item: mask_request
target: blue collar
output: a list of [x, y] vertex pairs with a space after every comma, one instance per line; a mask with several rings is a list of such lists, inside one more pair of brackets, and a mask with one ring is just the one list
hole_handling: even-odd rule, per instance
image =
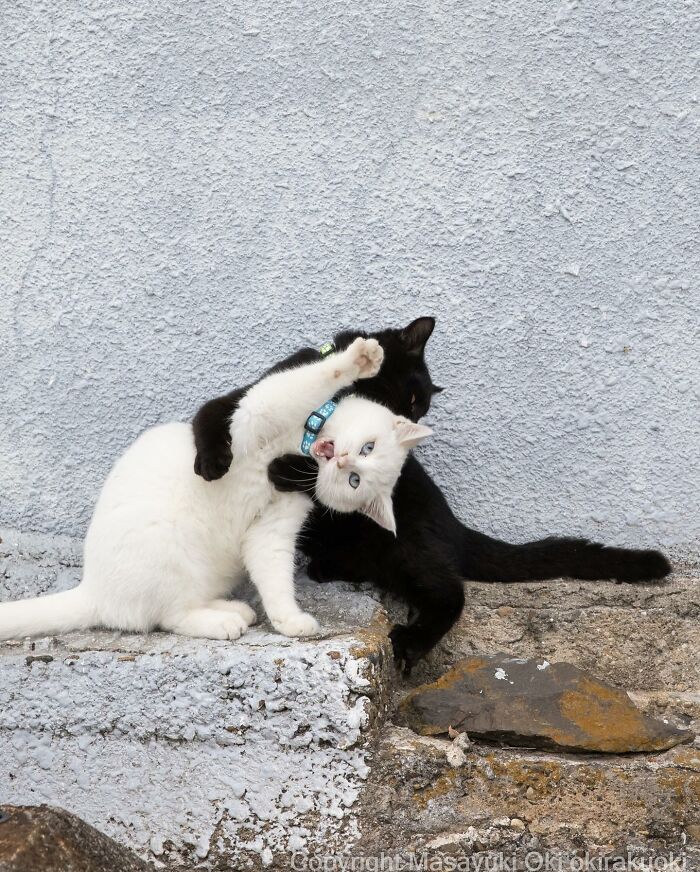
[[318, 409], [312, 412], [308, 417], [304, 426], [304, 434], [300, 445], [301, 452], [305, 455], [310, 455], [312, 446], [318, 437], [324, 425], [336, 409], [337, 405], [333, 400], [329, 400]]

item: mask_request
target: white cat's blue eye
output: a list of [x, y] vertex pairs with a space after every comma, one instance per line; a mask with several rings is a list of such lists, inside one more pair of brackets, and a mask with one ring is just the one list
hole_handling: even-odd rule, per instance
[[355, 489], [359, 487], [360, 481], [360, 476], [355, 472], [351, 472], [349, 476], [349, 483], [351, 487]]
[[365, 456], [371, 453], [374, 447], [375, 443], [373, 441], [364, 444], [360, 450], [360, 454]]

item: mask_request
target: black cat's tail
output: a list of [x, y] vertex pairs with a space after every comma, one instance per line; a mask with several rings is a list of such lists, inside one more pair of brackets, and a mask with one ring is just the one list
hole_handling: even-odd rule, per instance
[[584, 539], [554, 537], [518, 545], [500, 541], [464, 527], [463, 530], [461, 572], [466, 579], [489, 582], [518, 582], [553, 579], [563, 577], [585, 580], [616, 580], [620, 582], [634, 582], [655, 581], [663, 578], [671, 572], [672, 567], [664, 554], [654, 550], [638, 550], [609, 547]]

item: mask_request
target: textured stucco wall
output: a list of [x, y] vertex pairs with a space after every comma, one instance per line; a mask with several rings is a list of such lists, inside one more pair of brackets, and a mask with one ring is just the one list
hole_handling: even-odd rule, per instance
[[696, 9], [684, 0], [609, 0], [592, 4], [554, 0], [314, 3], [134, 2], [12, 0], [3, 6], [0, 48], [0, 352], [4, 387], [0, 407], [0, 523], [27, 530], [81, 534], [112, 458], [147, 424], [191, 414], [202, 399], [252, 377], [271, 360], [303, 342], [318, 343], [339, 326], [396, 324], [429, 312], [439, 319], [430, 357], [437, 381], [447, 386], [431, 417], [439, 436], [423, 455], [464, 518], [473, 525], [517, 539], [554, 532], [580, 532], [615, 541], [689, 543], [700, 539], [698, 214]]

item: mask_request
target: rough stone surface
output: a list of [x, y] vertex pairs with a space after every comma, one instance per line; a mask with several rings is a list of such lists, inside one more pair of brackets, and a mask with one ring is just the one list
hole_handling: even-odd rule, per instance
[[475, 743], [467, 751], [462, 765], [452, 765], [447, 753], [452, 743], [444, 739], [421, 737], [406, 728], [388, 728], [375, 755], [371, 775], [364, 794], [368, 799], [361, 822], [362, 837], [357, 849], [370, 854], [383, 848], [393, 853], [410, 852], [472, 856], [472, 864], [481, 859], [482, 869], [500, 858], [542, 853], [562, 862], [585, 851], [598, 856], [667, 857], [671, 854], [685, 859], [687, 871], [700, 865], [700, 748], [682, 746], [658, 756], [579, 756], [515, 749], [497, 749]]
[[[283, 862], [292, 852], [324, 845], [337, 850], [358, 833], [354, 807], [368, 772], [368, 745], [385, 715], [387, 689], [393, 671], [385, 623], [375, 601], [362, 595], [337, 592], [301, 579], [299, 600], [319, 617], [324, 631], [320, 639], [297, 641], [280, 636], [261, 624], [234, 643], [190, 639], [157, 632], [146, 636], [99, 631], [0, 645], [0, 802], [59, 804], [142, 854], [186, 870], [200, 862], [208, 868], [259, 868]], [[24, 536], [17, 545], [17, 560], [6, 545], [4, 573], [13, 597], [30, 579], [30, 566], [36, 561], [37, 587], [53, 589], [80, 571], [73, 563], [80, 550], [66, 542], [62, 551], [36, 553], [36, 539]]]
[[321, 843], [338, 848], [356, 831], [352, 809], [367, 774], [366, 740], [382, 710], [380, 674], [387, 666], [381, 640], [339, 635], [311, 643], [285, 643], [271, 634], [253, 633], [245, 645], [191, 641], [157, 633], [147, 639], [96, 633], [19, 647], [3, 646], [0, 651], [3, 682], [0, 691], [0, 734], [4, 750], [0, 764], [0, 801], [61, 803], [68, 809], [139, 851], [188, 868], [195, 862], [225, 860], [242, 866], [262, 864], [291, 850]]
[[694, 325], [700, 316], [699, 264], [695, 5], [681, 0], [442, 2], [321, 4], [266, 0], [254, 4], [43, 0], [3, 3], [0, 93], [0, 263], [0, 355], [3, 377], [0, 524], [53, 533], [83, 534], [99, 488], [118, 453], [149, 423], [189, 416], [203, 399], [250, 378], [285, 351], [349, 325], [400, 323], [430, 311], [439, 321], [430, 356], [437, 382], [447, 386], [430, 417], [438, 436], [421, 452], [462, 517], [473, 526], [516, 539], [566, 532], [640, 544], [698, 541], [700, 505], [699, 359]]
[[[193, 642], [157, 633], [149, 637], [86, 634], [6, 648], [0, 656], [0, 675], [19, 690], [5, 709], [27, 711], [32, 728], [0, 730], [0, 745], [22, 776], [23, 802], [63, 802], [65, 794], [75, 799], [74, 809], [106, 832], [176, 870], [289, 869], [297, 847], [312, 854], [335, 855], [341, 846], [357, 856], [413, 851], [472, 857], [470, 869], [489, 869], [514, 854], [524, 863], [530, 851], [565, 865], [574, 853], [610, 857], [631, 848], [636, 856], [650, 859], [680, 852], [690, 872], [700, 866], [698, 743], [651, 756], [573, 755], [483, 746], [477, 741], [467, 748], [386, 725], [383, 713], [407, 690], [387, 661], [386, 629], [372, 623], [377, 600], [338, 583], [300, 588], [304, 602], [320, 613], [327, 636], [303, 649], [260, 629], [243, 644]], [[516, 623], [512, 653], [524, 649], [553, 661], [552, 650], [562, 650], [578, 666], [594, 656], [586, 615], [600, 602], [608, 618], [597, 638], [599, 661], [648, 713], [697, 732], [700, 721], [697, 636], [668, 636], [665, 662], [653, 627], [696, 627], [698, 570], [689, 566], [662, 588], [590, 585], [561, 581], [538, 585], [469, 585], [465, 621], [412, 680], [430, 680], [468, 651], [495, 649], [510, 620]], [[80, 543], [4, 532], [0, 552], [0, 596], [16, 597], [70, 586], [79, 579]], [[290, 779], [306, 797], [309, 784], [321, 784], [308, 811], [286, 808], [287, 794], [277, 790]], [[312, 735], [308, 756], [286, 739], [300, 717], [301, 728]], [[347, 663], [371, 680], [362, 687], [325, 663], [324, 651], [333, 665]], [[250, 718], [251, 728], [242, 735], [220, 730], [228, 714]], [[368, 716], [355, 746], [340, 747], [359, 732], [351, 723], [357, 701]], [[275, 710], [284, 687], [278, 676], [298, 694], [287, 712]], [[238, 692], [228, 682], [245, 670], [240, 700], [217, 697]], [[90, 809], [81, 784], [95, 784], [98, 803]], [[0, 782], [16, 803], [15, 780], [0, 772]], [[674, 625], [644, 623], [665, 613], [681, 622]], [[272, 698], [271, 711], [251, 709], [264, 694]], [[240, 665], [228, 676], [217, 670], [234, 659]], [[529, 611], [537, 633], [530, 634], [523, 616]], [[308, 704], [321, 696], [324, 715]], [[234, 804], [242, 786], [246, 808]], [[231, 818], [237, 809], [247, 816], [243, 822]]]
[[637, 690], [629, 693], [630, 697], [634, 703], [646, 713], [679, 727], [694, 732], [696, 736], [700, 735], [700, 690], [693, 693], [648, 691]]
[[626, 693], [569, 664], [513, 658], [502, 654], [464, 658], [435, 682], [421, 686], [410, 692], [398, 708], [401, 721], [423, 736], [447, 735], [452, 729], [485, 739], [513, 745], [581, 752], [629, 753], [663, 751], [682, 743], [693, 742], [694, 735], [646, 715], [634, 705]]
[[464, 656], [502, 651], [512, 656], [570, 662], [620, 687], [662, 693], [672, 691], [697, 694], [700, 684], [700, 651], [698, 641], [698, 628], [700, 620], [700, 570], [676, 560], [677, 569], [666, 583], [654, 585], [630, 585], [607, 582], [552, 581], [522, 584], [489, 584], [469, 582], [465, 585], [466, 605], [460, 621], [427, 660], [416, 669], [412, 679], [416, 684], [432, 681]]
[[46, 806], [21, 807], [7, 805], [0, 807], [0, 872], [149, 872], [154, 867], [144, 862], [136, 855], [75, 816], [60, 809]]

